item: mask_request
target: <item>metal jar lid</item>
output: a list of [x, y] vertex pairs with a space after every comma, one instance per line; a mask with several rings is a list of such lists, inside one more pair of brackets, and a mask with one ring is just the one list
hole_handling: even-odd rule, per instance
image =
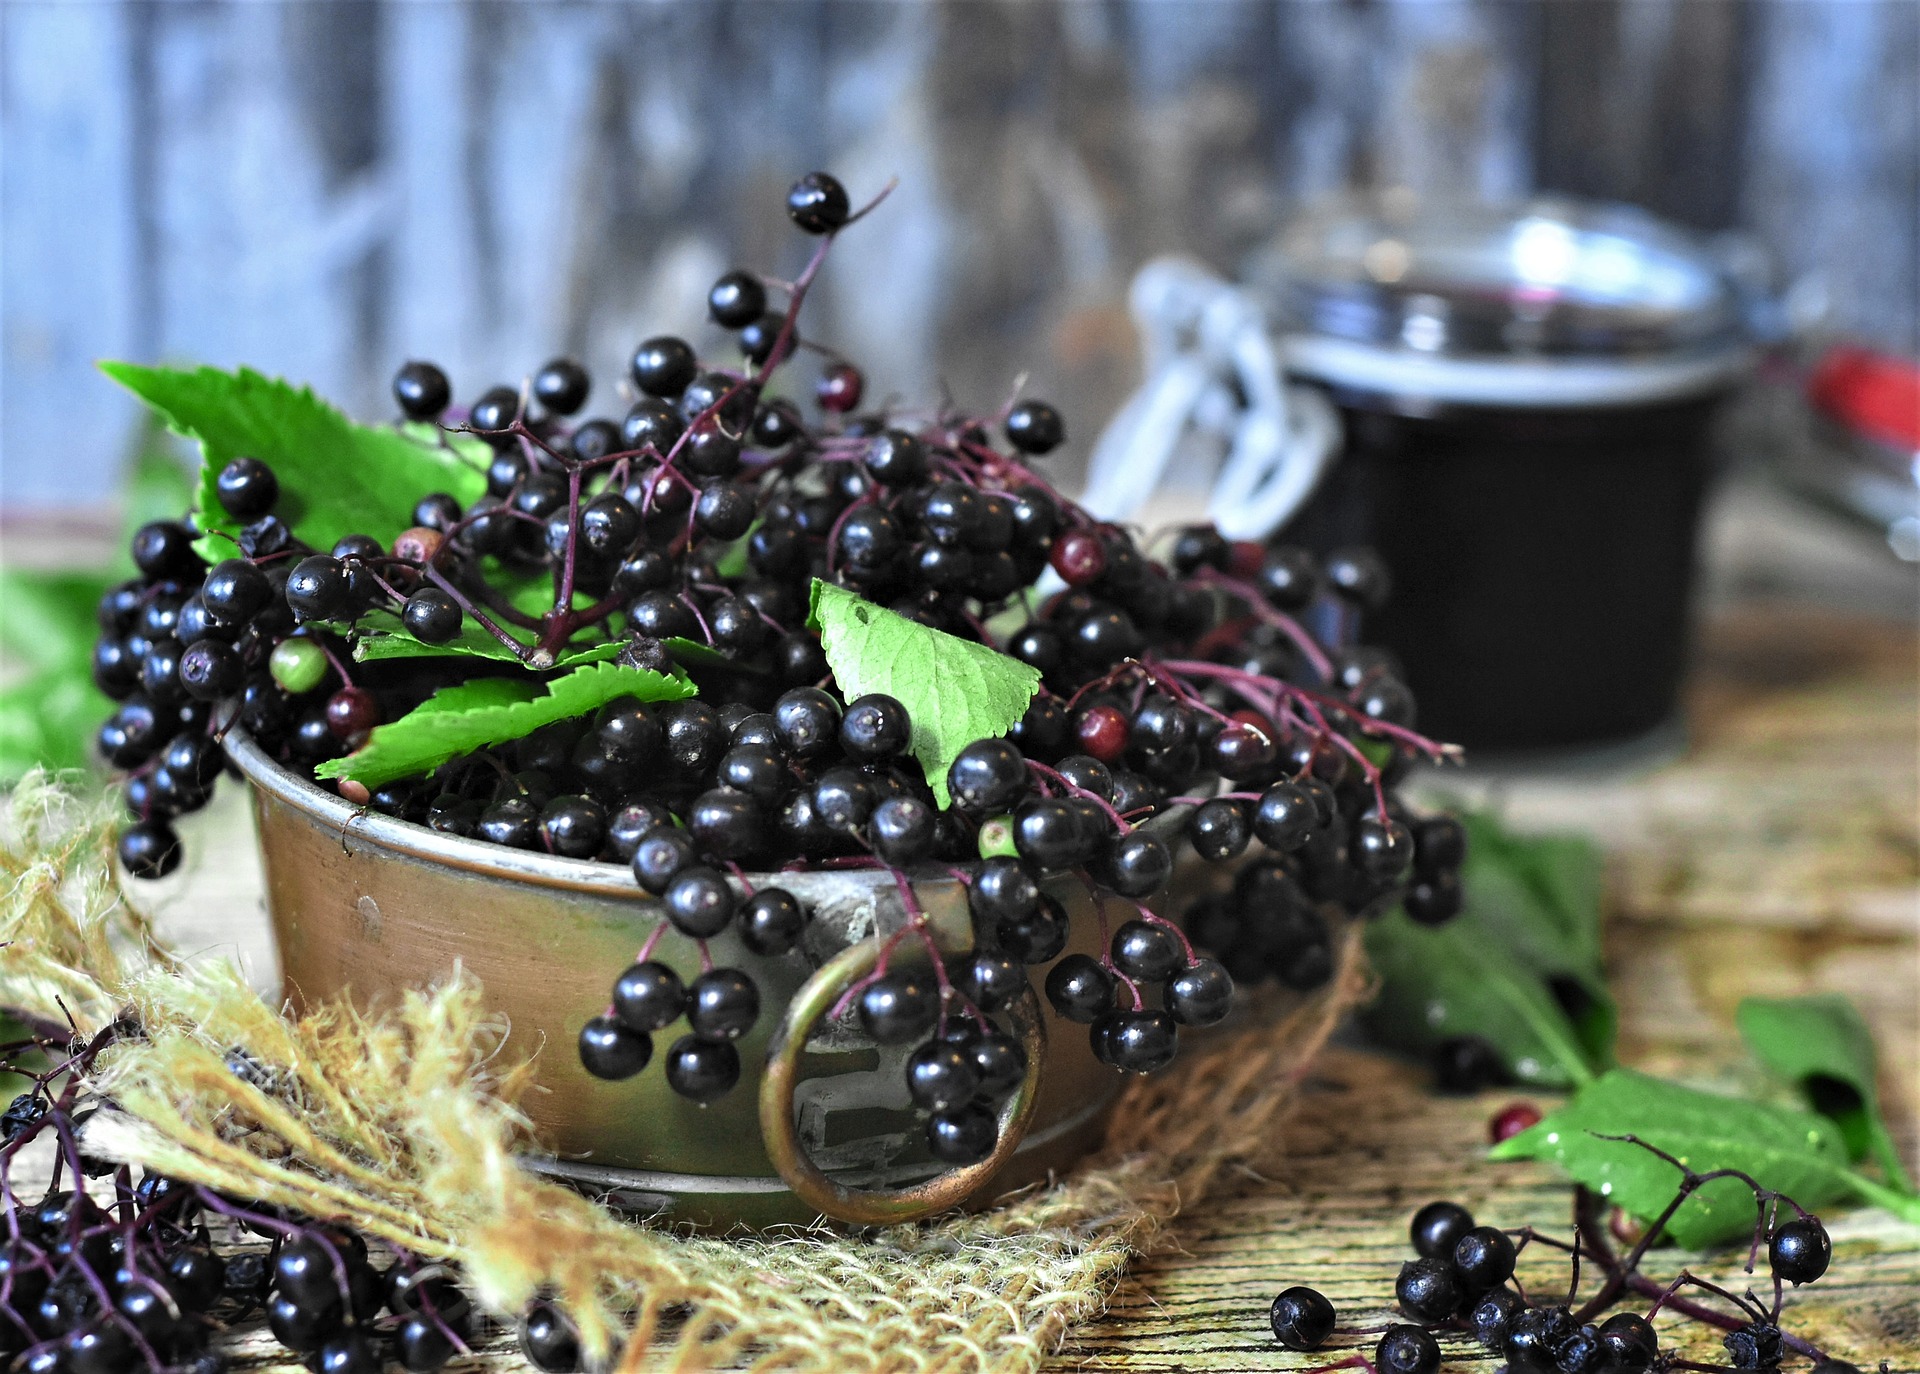
[[1288, 371], [1415, 411], [1433, 405], [1554, 408], [1640, 404], [1702, 395], [1727, 386], [1747, 367], [1751, 351], [1736, 283], [1702, 240], [1630, 207], [1545, 197], [1506, 206], [1423, 200], [1404, 191], [1326, 201], [1295, 218], [1249, 264], [1247, 278], [1263, 295], [1283, 336]]

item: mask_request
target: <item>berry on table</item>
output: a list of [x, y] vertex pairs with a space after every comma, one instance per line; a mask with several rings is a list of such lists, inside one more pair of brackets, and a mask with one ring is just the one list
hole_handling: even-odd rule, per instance
[[1432, 1201], [1420, 1208], [1415, 1214], [1410, 1225], [1410, 1239], [1417, 1254], [1426, 1259], [1449, 1261], [1460, 1238], [1475, 1226], [1474, 1218], [1465, 1208], [1449, 1201]]
[[1771, 1270], [1779, 1278], [1796, 1286], [1815, 1281], [1824, 1275], [1831, 1261], [1831, 1240], [1821, 1221], [1814, 1215], [1796, 1217], [1777, 1226], [1769, 1240], [1768, 1253]]
[[1376, 1345], [1374, 1362], [1379, 1374], [1433, 1374], [1440, 1366], [1441, 1352], [1437, 1342], [1432, 1335], [1420, 1327], [1398, 1324], [1389, 1327]]
[[1273, 1301], [1270, 1314], [1272, 1328], [1276, 1339], [1286, 1348], [1302, 1351], [1317, 1349], [1331, 1333], [1337, 1322], [1336, 1312], [1331, 1303], [1317, 1290], [1303, 1286], [1294, 1286], [1281, 1291]]
[[1543, 1118], [1538, 1106], [1524, 1102], [1514, 1102], [1501, 1109], [1490, 1119], [1488, 1130], [1490, 1142], [1497, 1144], [1514, 1136], [1538, 1123]]
[[1403, 1312], [1421, 1322], [1441, 1323], [1453, 1316], [1459, 1308], [1463, 1295], [1461, 1277], [1447, 1259], [1421, 1258], [1404, 1264], [1396, 1282], [1396, 1298]]
[[1485, 1291], [1506, 1283], [1513, 1274], [1516, 1260], [1516, 1249], [1511, 1239], [1499, 1229], [1486, 1226], [1476, 1226], [1463, 1234], [1457, 1242], [1452, 1253], [1452, 1266], [1469, 1292]]

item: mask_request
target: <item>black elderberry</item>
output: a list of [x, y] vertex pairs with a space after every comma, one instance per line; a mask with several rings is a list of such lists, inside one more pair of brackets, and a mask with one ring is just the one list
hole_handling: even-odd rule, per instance
[[451, 385], [445, 373], [431, 362], [411, 360], [401, 366], [392, 378], [391, 389], [394, 398], [406, 419], [422, 422], [435, 420], [447, 407], [452, 399]]
[[795, 182], [788, 192], [786, 203], [788, 213], [793, 222], [807, 233], [818, 235], [832, 233], [847, 222], [851, 209], [848, 195], [843, 185], [828, 173], [815, 171]]
[[462, 621], [462, 611], [452, 597], [437, 587], [424, 585], [410, 595], [402, 609], [401, 619], [408, 632], [425, 644], [444, 644], [458, 636]]
[[996, 1029], [967, 1034], [961, 1042], [972, 1060], [978, 1078], [980, 1099], [997, 1104], [1012, 1094], [1024, 1080], [1028, 1067], [1027, 1053], [1021, 1041]]
[[955, 804], [978, 814], [996, 814], [1010, 810], [1029, 787], [1025, 762], [1018, 748], [1006, 740], [989, 739], [976, 741], [960, 751], [949, 768], [948, 785]]
[[549, 414], [562, 416], [575, 414], [584, 404], [591, 387], [590, 378], [584, 367], [570, 358], [558, 358], [547, 363], [535, 374], [532, 383], [533, 396]]
[[667, 1082], [674, 1092], [695, 1102], [711, 1102], [727, 1094], [737, 1084], [740, 1073], [740, 1062], [737, 1048], [730, 1042], [704, 1040], [690, 1033], [674, 1042], [667, 1052], [664, 1065]]
[[630, 361], [630, 372], [636, 386], [649, 396], [670, 399], [680, 395], [697, 374], [697, 358], [692, 348], [685, 340], [672, 336], [656, 336], [640, 344]]
[[876, 481], [887, 487], [898, 489], [916, 486], [925, 480], [929, 467], [926, 451], [920, 440], [904, 430], [891, 429], [883, 432], [871, 441], [865, 457], [866, 469]]
[[[788, 401], [777, 399], [762, 406], [755, 416], [750, 437], [756, 447], [771, 451], [783, 449], [799, 438], [804, 431], [803, 423], [796, 409]], [[766, 358], [760, 357], [753, 360], [762, 363]], [[744, 348], [747, 340], [743, 333], [742, 342]], [[774, 340], [768, 339], [769, 348]]]
[[1505, 1283], [1513, 1275], [1516, 1259], [1515, 1246], [1509, 1237], [1497, 1228], [1477, 1225], [1464, 1233], [1456, 1243], [1451, 1256], [1452, 1266], [1470, 1293], [1494, 1288]]
[[1422, 875], [1431, 875], [1447, 871], [1457, 871], [1464, 862], [1467, 842], [1465, 829], [1456, 817], [1444, 813], [1424, 818], [1413, 826], [1415, 870]]
[[687, 813], [687, 828], [698, 847], [720, 859], [737, 860], [749, 858], [759, 853], [766, 844], [766, 823], [764, 814], [753, 798], [745, 793], [722, 787], [710, 790], [697, 797]]
[[484, 391], [467, 414], [467, 423], [473, 430], [490, 443], [503, 447], [513, 442], [512, 435], [504, 433], [520, 416], [520, 393], [510, 386], [496, 386]]
[[651, 960], [636, 963], [623, 972], [613, 985], [612, 1000], [614, 1010], [621, 1023], [635, 1031], [648, 1033], [662, 1029], [682, 1015], [687, 1005], [688, 991], [676, 972], [664, 963]]
[[1607, 1368], [1620, 1374], [1641, 1374], [1651, 1367], [1659, 1352], [1658, 1337], [1651, 1323], [1637, 1313], [1621, 1312], [1610, 1317], [1599, 1327], [1599, 1337], [1607, 1351]]
[[789, 767], [774, 749], [761, 745], [737, 744], [721, 758], [717, 771], [718, 780], [727, 787], [749, 795], [765, 805], [770, 805], [780, 800], [792, 786], [794, 779]]
[[582, 1066], [590, 1073], [603, 1080], [616, 1081], [632, 1077], [644, 1069], [652, 1057], [652, 1041], [647, 1033], [636, 1030], [611, 1016], [596, 1016], [585, 1023], [580, 1032], [578, 1050]]
[[520, 1349], [527, 1360], [544, 1374], [576, 1374], [581, 1366], [581, 1352], [578, 1335], [571, 1322], [553, 1305], [539, 1301], [530, 1307], [519, 1322], [518, 1335]]
[[869, 694], [859, 698], [849, 704], [839, 726], [840, 745], [850, 757], [862, 762], [883, 762], [896, 757], [904, 751], [911, 739], [911, 724], [906, 709], [896, 698], [883, 694]]
[[961, 1046], [945, 1040], [933, 1040], [917, 1049], [907, 1060], [906, 1077], [910, 1097], [918, 1108], [932, 1112], [947, 1112], [955, 1110], [973, 1099], [980, 1086], [978, 1071], [971, 1055]]
[[[624, 445], [631, 450], [643, 450], [650, 448], [663, 457], [671, 451], [684, 432], [685, 426], [677, 411], [666, 401], [646, 396], [632, 406], [622, 421], [621, 435]], [[628, 491], [630, 501], [636, 488], [629, 486]], [[658, 505], [659, 498], [657, 494], [653, 504]]]
[[[646, 592], [632, 603], [628, 611], [628, 627], [635, 633], [654, 639], [664, 639], [689, 636], [697, 632], [699, 627], [692, 612], [679, 594], [665, 590]], [[701, 771], [696, 764], [689, 762], [684, 765], [689, 772]]]
[[1366, 610], [1376, 610], [1387, 600], [1391, 589], [1390, 575], [1378, 556], [1366, 549], [1337, 550], [1326, 559], [1325, 568], [1327, 582], [1336, 595]]
[[1450, 1259], [1460, 1239], [1476, 1225], [1471, 1213], [1457, 1204], [1445, 1201], [1433, 1201], [1420, 1208], [1415, 1214], [1410, 1225], [1410, 1238], [1415, 1252], [1423, 1258], [1446, 1261]]
[[805, 913], [791, 893], [779, 888], [761, 888], [741, 906], [739, 928], [742, 941], [751, 952], [764, 956], [778, 956], [786, 953], [796, 946], [805, 928]]
[[1441, 925], [1458, 915], [1464, 904], [1464, 891], [1457, 874], [1443, 871], [1430, 877], [1417, 879], [1403, 896], [1403, 905], [1408, 917], [1416, 923], [1429, 926]]
[[[1099, 875], [1106, 884], [1122, 896], [1138, 899], [1148, 897], [1165, 887], [1172, 873], [1172, 856], [1165, 843], [1155, 836], [1135, 831], [1114, 839], [1099, 869]], [[1109, 822], [1103, 813], [1097, 813], [1102, 828]]]
[[1202, 1027], [1216, 1024], [1230, 1012], [1234, 988], [1233, 981], [1224, 966], [1217, 961], [1203, 958], [1180, 970], [1166, 981], [1163, 1006], [1179, 1025]]
[[1066, 801], [1042, 798], [1025, 803], [1015, 815], [1014, 839], [1019, 856], [1045, 871], [1056, 871], [1072, 867], [1083, 859], [1087, 846], [1078, 812]]
[[1068, 784], [1081, 792], [1090, 793], [1104, 800], [1111, 801], [1113, 790], [1113, 777], [1108, 765], [1089, 755], [1080, 754], [1061, 759], [1054, 768]]
[[210, 702], [220, 700], [240, 690], [245, 680], [245, 664], [237, 650], [216, 640], [206, 639], [193, 643], [182, 650], [176, 664], [176, 678], [184, 693], [194, 700]]
[[1280, 1292], [1273, 1301], [1270, 1316], [1275, 1338], [1286, 1348], [1303, 1351], [1317, 1349], [1333, 1331], [1338, 1317], [1332, 1305], [1318, 1290], [1303, 1286], [1294, 1286]]
[[720, 934], [730, 922], [736, 909], [736, 901], [732, 888], [721, 874], [712, 868], [697, 865], [681, 868], [663, 889], [663, 902], [669, 921], [682, 933], [693, 939], [708, 939]]
[[953, 982], [958, 991], [983, 1012], [995, 1012], [1010, 1003], [1029, 982], [1020, 961], [1006, 952], [977, 950], [952, 971]]
[[350, 587], [346, 573], [340, 561], [328, 555], [315, 554], [301, 560], [289, 574], [285, 590], [286, 603], [304, 620], [328, 620], [347, 608], [350, 598]]
[[1555, 1352], [1554, 1365], [1559, 1374], [1598, 1374], [1607, 1367], [1608, 1350], [1597, 1329], [1590, 1324], [1578, 1328], [1561, 1343]]
[[1826, 1272], [1831, 1260], [1831, 1242], [1827, 1231], [1816, 1216], [1799, 1216], [1776, 1227], [1769, 1241], [1769, 1261], [1773, 1274], [1795, 1286], [1816, 1281]]
[[253, 520], [270, 512], [277, 501], [280, 491], [277, 476], [269, 466], [257, 458], [241, 456], [230, 460], [217, 475], [215, 485], [216, 498], [223, 509], [234, 518], [243, 522]]
[[909, 1043], [925, 1035], [932, 1028], [940, 1008], [939, 992], [932, 980], [918, 971], [903, 970], [888, 973], [874, 980], [861, 991], [856, 1003], [860, 1022], [867, 1034], [878, 1043], [892, 1045]]
[[107, 1321], [70, 1332], [62, 1343], [60, 1366], [69, 1374], [122, 1374], [134, 1364], [135, 1352], [131, 1339], [118, 1324]]
[[722, 275], [709, 290], [707, 300], [709, 314], [715, 322], [725, 328], [739, 329], [755, 322], [766, 312], [767, 300], [765, 289], [757, 277], [745, 270], [733, 270]]
[[1042, 455], [1058, 447], [1064, 439], [1064, 423], [1058, 411], [1046, 402], [1026, 401], [1014, 407], [1005, 421], [1004, 430], [1009, 443], [1024, 454]]
[[1508, 1333], [1515, 1318], [1526, 1306], [1510, 1288], [1499, 1287], [1481, 1295], [1474, 1301], [1466, 1317], [1482, 1345], [1496, 1351], [1503, 1351]]
[[1132, 1011], [1112, 1012], [1101, 1018], [1107, 1023], [1104, 1028], [1096, 1026], [1096, 1033], [1104, 1029], [1104, 1061], [1123, 1072], [1146, 1074], [1163, 1067], [1174, 1058], [1177, 1050], [1177, 1025], [1165, 1011], [1138, 1009]]
[[868, 824], [869, 841], [876, 855], [884, 862], [896, 868], [908, 867], [925, 861], [933, 855], [937, 837], [937, 814], [929, 804], [914, 796], [894, 796], [881, 801], [872, 811]]
[[155, 879], [166, 876], [177, 868], [182, 856], [182, 848], [177, 834], [164, 820], [153, 819], [137, 822], [123, 830], [117, 842], [117, 852], [120, 862], [130, 876], [143, 879]]
[[1447, 1320], [1459, 1309], [1463, 1295], [1460, 1278], [1447, 1260], [1422, 1258], [1404, 1264], [1396, 1281], [1396, 1296], [1402, 1311], [1422, 1322], [1438, 1323]]
[[835, 834], [852, 835], [864, 826], [875, 804], [873, 780], [860, 769], [844, 766], [828, 769], [814, 784], [813, 805], [817, 821]]
[[1441, 1351], [1436, 1340], [1428, 1331], [1416, 1326], [1397, 1324], [1389, 1327], [1376, 1346], [1374, 1363], [1380, 1374], [1433, 1374], [1440, 1367]]
[[1731, 1365], [1736, 1369], [1747, 1370], [1771, 1369], [1777, 1367], [1781, 1358], [1781, 1334], [1779, 1328], [1770, 1322], [1755, 1320], [1726, 1335], [1723, 1342]]
[[405, 1317], [394, 1334], [395, 1353], [403, 1367], [415, 1374], [429, 1374], [443, 1367], [456, 1353], [453, 1343], [439, 1322], [418, 1313]]
[[571, 858], [593, 858], [600, 852], [606, 836], [606, 814], [600, 804], [589, 797], [574, 795], [553, 798], [541, 811], [540, 831], [543, 844], [554, 854]]
[[686, 1013], [689, 1027], [696, 1036], [706, 1041], [731, 1041], [745, 1035], [757, 1021], [760, 1008], [759, 992], [751, 978], [739, 969], [717, 968], [704, 973], [688, 986]]
[[[251, 619], [267, 607], [273, 596], [273, 590], [266, 573], [246, 559], [224, 560], [209, 571], [198, 593], [203, 606], [216, 623], [237, 627]], [[160, 626], [149, 627], [149, 635]]]
[[198, 572], [201, 565], [192, 548], [194, 536], [183, 524], [170, 521], [154, 521], [140, 527], [131, 540], [130, 551], [136, 567], [147, 578], [157, 581], [172, 579], [186, 580]]
[[1354, 863], [1367, 877], [1384, 882], [1396, 879], [1406, 872], [1413, 858], [1413, 842], [1407, 827], [1394, 820], [1383, 821], [1370, 813], [1354, 821], [1348, 850]]
[[825, 692], [817, 688], [801, 687], [786, 692], [775, 703], [773, 714], [783, 745], [789, 754], [798, 759], [817, 758], [830, 751], [837, 741], [841, 717], [839, 705]]
[[503, 448], [494, 453], [488, 466], [488, 492], [496, 498], [506, 498], [530, 476], [531, 468], [526, 456], [516, 448]]
[[1219, 862], [1235, 858], [1245, 851], [1251, 839], [1252, 829], [1245, 809], [1237, 800], [1216, 798], [1199, 806], [1188, 821], [1187, 835], [1196, 852], [1208, 861]]
[[1140, 982], [1162, 982], [1186, 965], [1185, 954], [1175, 933], [1167, 926], [1135, 918], [1122, 924], [1114, 934], [1111, 944], [1111, 963], [1121, 973]]
[[1116, 988], [1114, 976], [1095, 959], [1085, 954], [1073, 954], [1059, 960], [1049, 971], [1045, 985], [1048, 1000], [1059, 1015], [1074, 1022], [1089, 1024], [1112, 1007]]
[[1032, 873], [1017, 860], [1003, 857], [985, 860], [976, 873], [969, 890], [969, 906], [974, 916], [985, 923], [1025, 917], [1040, 907], [1042, 893]]
[[1556, 1356], [1561, 1346], [1579, 1330], [1564, 1305], [1526, 1308], [1512, 1318], [1502, 1351], [1511, 1369], [1520, 1374], [1549, 1374], [1556, 1368]]
[[927, 1135], [929, 1150], [937, 1160], [954, 1165], [970, 1165], [985, 1159], [991, 1154], [998, 1139], [998, 1124], [991, 1111], [975, 1103], [969, 1103], [950, 1111], [934, 1113], [928, 1120]]
[[[475, 825], [475, 834], [491, 842], [517, 848], [533, 849], [539, 846], [541, 833], [539, 807], [526, 797], [506, 797], [483, 810]], [[376, 793], [374, 809], [383, 809]]]

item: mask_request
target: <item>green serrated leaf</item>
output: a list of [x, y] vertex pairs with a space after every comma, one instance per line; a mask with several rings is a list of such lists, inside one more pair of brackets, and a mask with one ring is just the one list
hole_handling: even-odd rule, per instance
[[[1598, 1137], [1633, 1135], [1678, 1158], [1698, 1174], [1725, 1168], [1739, 1169], [1805, 1207], [1815, 1208], [1852, 1193], [1878, 1201], [1873, 1186], [1848, 1170], [1845, 1149], [1835, 1125], [1818, 1115], [1710, 1094], [1617, 1068], [1580, 1090], [1573, 1100], [1529, 1129], [1492, 1148], [1495, 1160], [1538, 1159], [1556, 1163], [1570, 1176], [1643, 1221], [1653, 1221], [1673, 1199], [1681, 1176], [1672, 1165], [1631, 1142]], [[1735, 1178], [1705, 1184], [1679, 1209], [1666, 1228], [1679, 1245], [1694, 1249], [1751, 1233], [1757, 1216], [1752, 1190]]]
[[1854, 1161], [1871, 1155], [1878, 1161], [1890, 1185], [1912, 1194], [1912, 1185], [1881, 1112], [1876, 1083], [1877, 1056], [1872, 1032], [1853, 1005], [1843, 996], [1831, 994], [1784, 999], [1748, 998], [1740, 1003], [1735, 1017], [1743, 1039], [1767, 1068], [1796, 1084], [1814, 1110], [1835, 1121]]
[[421, 496], [444, 490], [466, 506], [485, 492], [485, 472], [451, 447], [419, 442], [395, 431], [358, 425], [306, 389], [245, 369], [230, 373], [210, 368], [179, 370], [105, 361], [100, 369], [164, 414], [175, 431], [201, 442], [202, 460], [195, 511], [204, 533], [195, 547], [212, 562], [231, 555], [238, 524], [219, 506], [212, 485], [219, 470], [233, 457], [244, 454], [262, 459], [274, 469], [283, 493], [277, 511], [305, 543], [324, 550], [348, 533], [363, 533], [386, 542], [410, 524], [411, 511]]
[[957, 753], [976, 740], [1003, 736], [1021, 717], [1041, 682], [1039, 670], [982, 645], [933, 629], [816, 579], [812, 585], [809, 625], [821, 634], [822, 649], [846, 700], [870, 693], [885, 693], [898, 699], [908, 710], [913, 730], [911, 747], [941, 808], [950, 804], [946, 774]]
[[449, 448], [465, 462], [485, 472], [495, 453], [486, 441], [473, 434], [442, 429], [438, 425], [425, 422], [401, 422], [396, 427], [398, 432], [413, 442], [427, 446]]
[[1505, 950], [1463, 934], [1464, 914], [1441, 928], [1422, 927], [1396, 911], [1370, 924], [1364, 933], [1368, 955], [1381, 981], [1380, 994], [1361, 1014], [1371, 1035], [1392, 1047], [1428, 1057], [1446, 1040], [1471, 1036], [1483, 1040], [1498, 1053], [1507, 1072], [1519, 1082], [1547, 1089], [1565, 1089], [1590, 1080], [1594, 1074], [1572, 1024], [1536, 975]]
[[319, 777], [352, 780], [373, 788], [398, 778], [417, 776], [476, 749], [521, 738], [542, 726], [590, 712], [618, 697], [632, 696], [645, 701], [676, 700], [696, 693], [691, 681], [640, 669], [600, 663], [585, 665], [542, 685], [524, 678], [484, 678], [442, 689], [401, 719], [375, 728], [366, 744], [352, 754], [323, 763], [315, 772]]
[[1387, 1045], [1427, 1057], [1447, 1038], [1472, 1035], [1491, 1044], [1514, 1079], [1542, 1087], [1567, 1089], [1610, 1063], [1618, 1013], [1600, 970], [1598, 949], [1600, 856], [1589, 842], [1573, 837], [1515, 835], [1488, 816], [1462, 815], [1471, 839], [1463, 871], [1464, 903], [1461, 914], [1439, 928], [1422, 927], [1397, 912], [1370, 925], [1364, 938], [1383, 983], [1375, 1002], [1362, 1013], [1372, 1033]]
[[[397, 617], [374, 611], [357, 624], [353, 655], [359, 662], [442, 657], [468, 657], [524, 666], [521, 659], [470, 618], [463, 621], [459, 634], [447, 643], [428, 645], [402, 630]], [[613, 641], [562, 650], [557, 656], [553, 667], [568, 668], [590, 663], [613, 661], [621, 651], [620, 642]]]

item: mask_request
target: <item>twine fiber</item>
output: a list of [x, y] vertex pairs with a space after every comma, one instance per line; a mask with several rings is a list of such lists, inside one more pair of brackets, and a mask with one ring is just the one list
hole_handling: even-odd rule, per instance
[[504, 1028], [485, 1017], [476, 983], [460, 974], [377, 1015], [329, 1004], [293, 1018], [263, 1001], [227, 962], [186, 965], [163, 952], [114, 886], [105, 815], [42, 777], [30, 777], [8, 798], [0, 839], [7, 893], [0, 909], [0, 1002], [42, 1025], [89, 1034], [125, 1015], [137, 1017], [145, 1037], [120, 1041], [101, 1058], [96, 1086], [118, 1109], [95, 1113], [84, 1137], [91, 1152], [332, 1221], [462, 1268], [478, 1300], [497, 1313], [514, 1314], [539, 1295], [559, 1300], [578, 1324], [590, 1360], [622, 1374], [651, 1368], [819, 1371], [1032, 1371], [1109, 1300], [1133, 1256], [1152, 1246], [1178, 1211], [1219, 1187], [1231, 1168], [1272, 1154], [1277, 1120], [1340, 1016], [1365, 990], [1357, 942], [1349, 937], [1332, 984], [1285, 1016], [1256, 1006], [1252, 1025], [1183, 1050], [1178, 1070], [1134, 1082], [1119, 1103], [1104, 1151], [1050, 1187], [1035, 1188], [991, 1211], [852, 1236], [817, 1227], [726, 1239], [682, 1235], [625, 1221], [585, 1196], [517, 1168], [513, 1155], [532, 1141], [516, 1102], [528, 1085], [528, 1065], [497, 1063]]

